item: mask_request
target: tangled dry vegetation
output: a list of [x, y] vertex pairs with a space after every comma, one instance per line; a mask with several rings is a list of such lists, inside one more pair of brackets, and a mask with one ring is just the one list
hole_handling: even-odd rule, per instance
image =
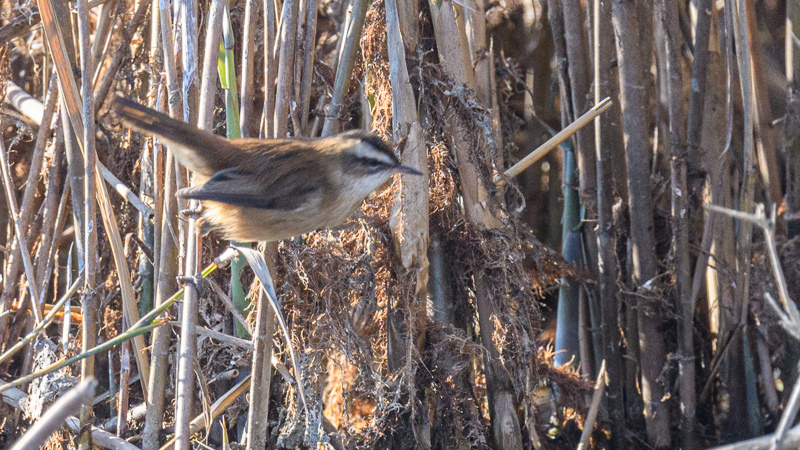
[[[800, 179], [795, 35], [783, 25], [800, 16], [800, 1], [606, 0], [435, 1], [395, 0], [152, 0], [2, 0], [0, 6], [0, 164], [5, 200], [0, 206], [3, 281], [0, 307], [0, 448], [38, 437], [49, 448], [336, 448], [694, 448], [743, 441], [738, 448], [767, 448], [775, 440], [791, 446], [800, 443], [800, 428], [790, 428], [800, 403], [797, 369], [800, 316], [792, 299], [800, 296]], [[339, 227], [257, 247], [270, 266], [273, 284], [246, 268], [245, 259], [221, 260], [231, 244], [212, 233], [196, 250], [194, 231], [178, 212], [188, 206], [173, 193], [191, 181], [160, 142], [122, 127], [108, 107], [113, 96], [124, 96], [224, 136], [316, 138], [355, 128], [369, 129], [390, 144], [405, 164], [426, 174], [422, 178], [398, 176], [367, 199], [355, 215]], [[286, 340], [267, 305], [271, 283], [288, 327]], [[533, 153], [538, 162], [517, 176], [508, 169]], [[202, 269], [203, 281], [181, 287], [175, 278]], [[544, 142], [575, 122], [572, 137], [550, 146]]]
[[[498, 392], [508, 393], [516, 442], [536, 442], [554, 423], [581, 422], [573, 411], [585, 412], [588, 383], [571, 372], [552, 372], [552, 356], [538, 341], [542, 320], [538, 304], [547, 289], [574, 270], [534, 238], [507, 204], [494, 180], [505, 159], [514, 159], [514, 136], [522, 122], [506, 107], [498, 117], [476, 99], [474, 88], [454, 81], [441, 67], [428, 5], [419, 4], [419, 43], [406, 54], [407, 74], [416, 93], [429, 181], [425, 229], [412, 229], [402, 220], [392, 224], [404, 181], [399, 178], [367, 200], [360, 212], [337, 230], [323, 230], [270, 247], [275, 285], [302, 371], [290, 366], [285, 342], [275, 337], [273, 351], [278, 370], [261, 388], [268, 390], [268, 447], [315, 446], [315, 439], [337, 448], [405, 447], [468, 448], [497, 446], [504, 437], [490, 432]], [[102, 2], [84, 19], [40, 15], [39, 9], [70, 7], [61, 4], [3, 3], [2, 50], [3, 87], [34, 95], [27, 105], [6, 94], [2, 131], [19, 197], [34, 195], [24, 207], [33, 213], [24, 225], [25, 246], [35, 257], [34, 281], [19, 267], [15, 227], [8, 232], [3, 311], [4, 352], [36, 325], [27, 288], [34, 282], [42, 291], [46, 314], [84, 267], [86, 229], [78, 209], [83, 202], [83, 166], [69, 127], [70, 110], [54, 102], [61, 80], [45, 44], [65, 39], [68, 56], [81, 54], [79, 26], [88, 26], [95, 41], [97, 131], [94, 139], [100, 163], [144, 203], [138, 210], [123, 193], [110, 193], [115, 222], [97, 221], [97, 274], [93, 307], [79, 307], [77, 298], [28, 344], [3, 361], [2, 378], [9, 382], [89, 350], [79, 337], [93, 320], [97, 346], [123, 335], [136, 320], [126, 312], [118, 256], [107, 237], [111, 226], [123, 238], [140, 317], [149, 312], [163, 277], [170, 277], [164, 258], [154, 274], [152, 264], [165, 254], [165, 230], [174, 236], [182, 262], [187, 224], [170, 220], [162, 149], [144, 137], [120, 127], [108, 111], [108, 98], [117, 94], [164, 108], [171, 99], [162, 41], [152, 30], [159, 17], [135, 4], [118, 1]], [[239, 387], [251, 371], [253, 344], [233, 328], [234, 318], [219, 296], [235, 296], [228, 270], [212, 273], [202, 285], [197, 311], [196, 391], [189, 419], [214, 417], [211, 426], [190, 428], [195, 440], [214, 447], [239, 440], [254, 399]], [[126, 444], [107, 440], [115, 432], [135, 445], [151, 448], [174, 436], [185, 417], [176, 404], [181, 322], [171, 322], [167, 359], [149, 365], [152, 371], [165, 364], [167, 382], [156, 395], [166, 400], [154, 438], [147, 435], [146, 409], [153, 408], [143, 390], [141, 373], [130, 341], [94, 355], [94, 376], [99, 382], [91, 420], [96, 445], [127, 449]], [[340, 118], [342, 129], [366, 126], [403, 152], [408, 138], [397, 140], [392, 126], [393, 98], [384, 1], [370, 3], [354, 60]], [[253, 98], [241, 97], [258, 111], [271, 100], [273, 109], [287, 108], [290, 136], [317, 135], [326, 121], [325, 108], [336, 89], [337, 61], [346, 57], [345, 2], [314, 4], [317, 14], [311, 79], [295, 75], [293, 106], [275, 105], [274, 90], [252, 89]], [[82, 377], [78, 363], [9, 391], [28, 397], [3, 408], [2, 437], [9, 446], [62, 394]], [[477, 180], [490, 194], [487, 207], [496, 225], [485, 229], [466, 216], [461, 190], [464, 163], [477, 168]], [[397, 248], [408, 233], [430, 236], [432, 250], [408, 267]], [[254, 331], [261, 284], [245, 270], [240, 277], [251, 306], [241, 311]], [[283, 44], [275, 33], [266, 39], [261, 17], [251, 34], [256, 68], [263, 64], [265, 46]], [[225, 91], [216, 89], [213, 128], [219, 135], [228, 131]], [[452, 120], [470, 125], [458, 138], [469, 152], [468, 162], [454, 160]], [[228, 246], [213, 235], [203, 240], [202, 267], [210, 263]], [[207, 40], [212, 3], [200, 2], [197, 41]], [[232, 29], [241, 30], [247, 20], [246, 2], [228, 5]], [[49, 447], [77, 445], [80, 435], [62, 431], [50, 437]], [[304, 420], [294, 378], [300, 372], [312, 421]], [[36, 99], [52, 112], [36, 124], [27, 108]], [[271, 134], [272, 115], [241, 126]], [[301, 83], [305, 83], [309, 116], [300, 118]], [[558, 402], [533, 403], [552, 395], [553, 380], [561, 387]], [[501, 373], [502, 386], [487, 386], [487, 371]], [[41, 19], [48, 34], [54, 24], [62, 27], [62, 36], [45, 35], [36, 23]], [[297, 41], [295, 72], [302, 71], [303, 42]], [[145, 334], [144, 359], [154, 348], [154, 335]], [[248, 44], [237, 36], [233, 50], [237, 58]], [[524, 203], [515, 187], [508, 188], [509, 202]], [[429, 271], [434, 287], [420, 285], [420, 273]], [[264, 85], [269, 74], [255, 70], [255, 86]], [[211, 406], [221, 398], [229, 400], [220, 411]], [[480, 336], [491, 338], [491, 357]], [[177, 33], [173, 45], [187, 46]], [[178, 56], [178, 71], [187, 70]], [[168, 315], [183, 321], [175, 309]]]

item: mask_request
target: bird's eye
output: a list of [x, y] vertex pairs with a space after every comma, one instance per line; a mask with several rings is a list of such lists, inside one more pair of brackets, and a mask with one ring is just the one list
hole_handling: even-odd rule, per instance
[[386, 164], [381, 161], [376, 159], [370, 158], [359, 158], [359, 162], [364, 166], [365, 166], [370, 169], [378, 169], [384, 167], [385, 165]]

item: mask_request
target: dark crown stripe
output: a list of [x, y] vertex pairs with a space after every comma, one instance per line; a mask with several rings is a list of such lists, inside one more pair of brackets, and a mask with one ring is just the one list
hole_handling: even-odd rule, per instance
[[387, 145], [385, 141], [377, 135], [361, 130], [353, 130], [342, 134], [348, 137], [359, 139], [363, 142], [370, 144], [375, 149], [391, 158], [394, 161], [398, 161], [397, 157], [391, 147]]

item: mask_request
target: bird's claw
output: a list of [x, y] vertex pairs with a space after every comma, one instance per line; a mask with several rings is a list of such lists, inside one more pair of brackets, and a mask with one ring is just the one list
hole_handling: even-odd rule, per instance
[[194, 208], [189, 208], [180, 210], [178, 214], [180, 219], [185, 220], [197, 219], [200, 218], [203, 212], [203, 208], [201, 204]]
[[184, 286], [188, 285], [192, 285], [200, 295], [201, 289], [201, 284], [203, 279], [201, 274], [198, 273], [193, 276], [177, 276], [176, 279], [179, 284], [180, 285]]

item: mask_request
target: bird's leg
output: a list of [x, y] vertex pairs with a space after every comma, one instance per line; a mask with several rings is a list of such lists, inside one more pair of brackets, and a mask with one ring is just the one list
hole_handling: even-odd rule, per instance
[[203, 212], [203, 208], [202, 204], [198, 204], [195, 208], [189, 208], [180, 210], [178, 214], [180, 219], [183, 220], [199, 219]]
[[198, 294], [198, 296], [202, 296], [202, 276], [199, 272], [192, 276], [177, 276], [176, 279], [179, 285], [184, 286], [189, 285], [193, 285]]

